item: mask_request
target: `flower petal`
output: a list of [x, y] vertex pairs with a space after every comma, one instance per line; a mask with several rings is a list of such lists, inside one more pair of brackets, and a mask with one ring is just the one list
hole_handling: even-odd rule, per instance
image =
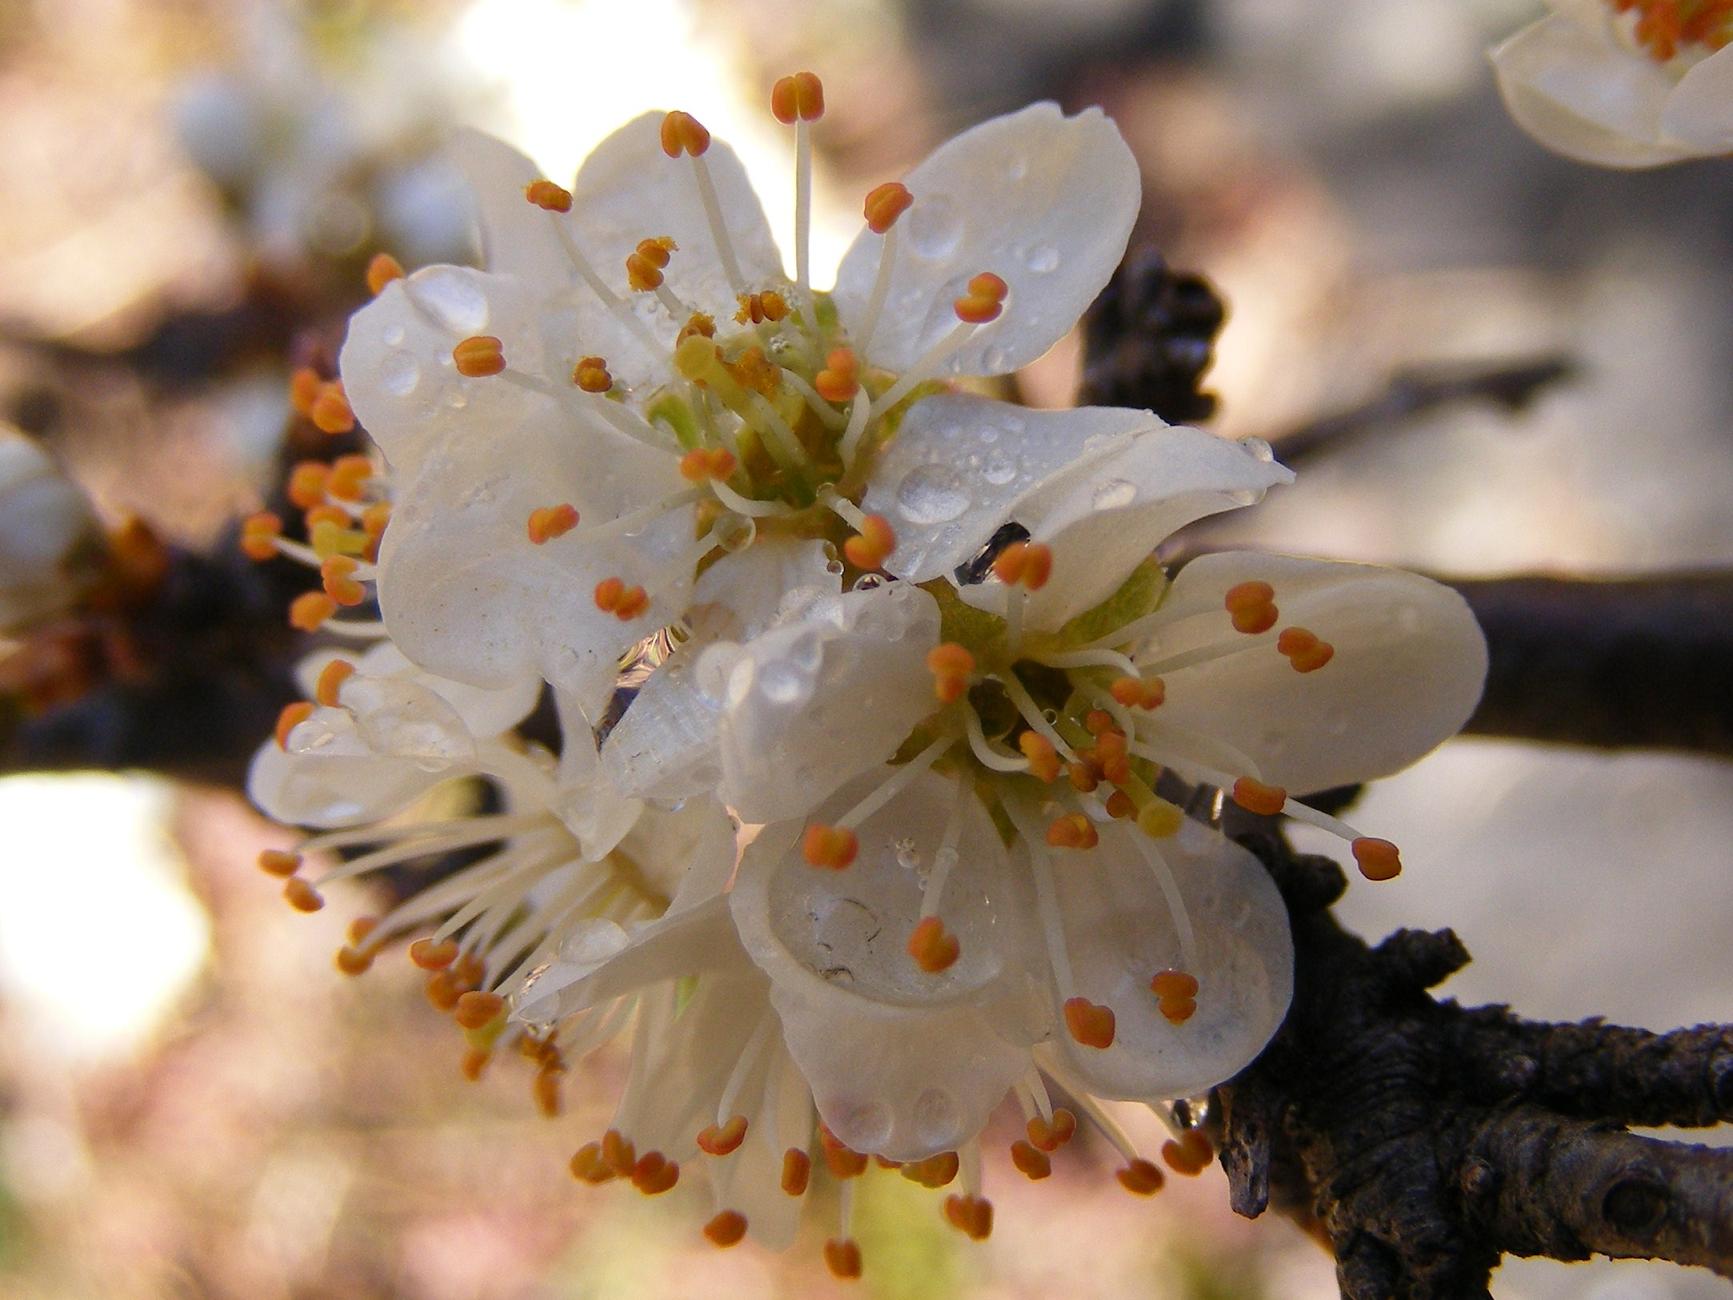
[[717, 795], [748, 823], [800, 816], [852, 777], [887, 760], [933, 707], [931, 678], [924, 659], [939, 637], [939, 607], [929, 594], [908, 583], [897, 583], [870, 590], [847, 592], [818, 601], [807, 616], [775, 628], [743, 646], [712, 646], [698, 666], [700, 680], [726, 666], [724, 705], [718, 730], [722, 772]]
[[[1234, 747], [1258, 764], [1261, 779], [1298, 793], [1387, 775], [1413, 762], [1461, 728], [1479, 699], [1488, 663], [1484, 637], [1462, 597], [1446, 586], [1398, 569], [1230, 551], [1201, 557], [1182, 568], [1160, 609], [1165, 621], [1201, 616], [1186, 637], [1234, 638], [1223, 603], [1224, 592], [1243, 581], [1269, 582], [1284, 627], [1301, 626], [1334, 646], [1334, 656], [1321, 669], [1298, 674], [1271, 643], [1243, 638], [1251, 648], [1164, 674], [1168, 696], [1152, 718], [1157, 734], [1165, 723], [1183, 726]], [[1186, 641], [1169, 636], [1140, 658], [1185, 651]]]
[[862, 506], [866, 511], [884, 515], [895, 531], [898, 546], [885, 567], [908, 582], [922, 582], [948, 573], [974, 555], [1001, 525], [1016, 517], [1016, 503], [1069, 470], [1087, 464], [1117, 447], [1116, 437], [1161, 426], [1158, 418], [1146, 411], [1099, 407], [1060, 411], [1039, 411], [965, 394], [939, 394], [916, 402], [875, 464]]
[[248, 796], [272, 819], [286, 823], [329, 828], [360, 825], [395, 813], [438, 784], [469, 769], [461, 750], [447, 758], [428, 755], [417, 758], [378, 750], [358, 729], [351, 715], [343, 709], [320, 708], [289, 734], [289, 751], [268, 740], [254, 755], [247, 779]]
[[1733, 46], [1728, 46], [1699, 61], [1684, 74], [1668, 99], [1662, 117], [1662, 129], [1670, 139], [1680, 141], [1702, 154], [1724, 154], [1733, 151]]
[[[1269, 487], [1292, 481], [1292, 472], [1272, 460], [1268, 446], [1257, 440], [1232, 442], [1186, 426], [1159, 426], [1125, 438], [1058, 477], [1017, 505], [1017, 516], [1034, 538], [1052, 548], [1052, 571], [1045, 585], [1030, 595], [1026, 613], [1029, 626], [1051, 631], [1110, 596], [1165, 538], [1198, 518], [1257, 502]], [[966, 587], [962, 594], [971, 604], [997, 611], [1004, 599], [996, 585]]]
[[479, 229], [482, 264], [490, 272], [517, 276], [532, 284], [561, 283], [572, 278], [573, 270], [552, 223], [558, 217], [527, 202], [524, 187], [545, 176], [531, 159], [500, 139], [469, 127], [456, 130], [448, 146], [452, 159], [471, 190]]
[[330, 663], [340, 659], [353, 663], [359, 676], [403, 679], [440, 696], [456, 713], [468, 733], [479, 738], [494, 737], [518, 724], [535, 705], [540, 693], [540, 681], [525, 678], [500, 689], [483, 688], [426, 673], [405, 657], [395, 644], [388, 640], [379, 642], [358, 657], [339, 647], [320, 647], [297, 664], [295, 674], [297, 682], [308, 699], [314, 695], [319, 676]]
[[[1156, 841], [1122, 825], [1102, 828], [1100, 844], [1081, 862], [1052, 871], [1074, 987], [1054, 990], [1056, 1013], [1068, 995], [1082, 996], [1114, 1011], [1113, 1045], [1105, 1049], [1083, 1046], [1061, 1031], [1055, 1043], [1091, 1093], [1106, 1097], [1147, 1101], [1199, 1094], [1235, 1075], [1256, 1056], [1279, 1028], [1291, 999], [1293, 955], [1286, 908], [1267, 871], [1248, 850], [1189, 820], [1176, 835]], [[1185, 969], [1199, 981], [1196, 1012], [1177, 1026], [1163, 1016], [1149, 982], [1167, 968]], [[1194, 932], [1194, 956], [1188, 961], [1158, 875], [1166, 868]]]
[[1649, 167], [1687, 158], [1692, 151], [1662, 139], [1662, 115], [1674, 82], [1655, 62], [1625, 49], [1609, 33], [1599, 32], [1570, 16], [1556, 14], [1525, 27], [1490, 52], [1503, 100], [1512, 116], [1531, 136], [1552, 150], [1583, 162], [1619, 168]]
[[[993, 271], [1010, 287], [999, 319], [978, 329], [941, 370], [952, 375], [1004, 374], [1037, 358], [1068, 332], [1107, 282], [1123, 255], [1140, 203], [1139, 168], [1115, 126], [1097, 107], [1067, 118], [1054, 103], [1040, 103], [973, 127], [944, 144], [905, 178], [914, 202], [897, 227], [897, 254], [887, 298], [868, 351], [874, 364], [902, 372], [959, 323], [952, 307], [972, 275]], [[878, 271], [883, 238], [863, 228], [839, 268], [835, 295], [843, 323], [858, 325], [865, 315]]]
[[[928, 772], [855, 827], [860, 851], [852, 865], [841, 871], [815, 869], [805, 862], [792, 827], [772, 828], [747, 848], [730, 898], [743, 945], [772, 981], [772, 996], [791, 1052], [811, 1085], [819, 1112], [836, 1136], [855, 1150], [914, 1160], [954, 1147], [978, 1131], [1015, 1079], [1027, 1071], [1029, 1046], [1042, 1031], [1043, 1016], [1024, 971], [1026, 901], [1019, 905], [1021, 882], [1010, 875], [998, 832], [971, 791]], [[931, 974], [917, 966], [905, 947], [922, 910], [923, 868], [932, 868], [952, 816], [958, 817], [955, 864], [947, 878], [937, 912], [961, 946], [955, 963]], [[820, 808], [820, 817], [838, 818], [882, 778], [876, 773], [856, 782]]]
[[[581, 166], [573, 188], [573, 214], [579, 242], [605, 280], [625, 292], [624, 260], [644, 237], [671, 236], [679, 246], [665, 272], [667, 286], [688, 305], [711, 314], [733, 316], [736, 296], [727, 281], [689, 157], [667, 158], [660, 146], [660, 129], [665, 114], [650, 111], [627, 123], [598, 145]], [[724, 226], [749, 290], [784, 280], [781, 260], [760, 203], [735, 152], [715, 138], [703, 158], [715, 186]], [[663, 320], [656, 326], [671, 340], [681, 322]]]

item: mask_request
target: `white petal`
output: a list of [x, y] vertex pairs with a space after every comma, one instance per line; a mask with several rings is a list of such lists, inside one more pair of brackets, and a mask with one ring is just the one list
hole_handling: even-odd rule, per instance
[[[671, 236], [679, 246], [665, 272], [667, 286], [690, 307], [731, 318], [736, 306], [700, 197], [691, 159], [669, 159], [659, 146], [663, 113], [651, 112], [632, 120], [604, 140], [584, 162], [575, 181], [573, 213], [580, 243], [606, 281], [625, 294], [624, 260], [644, 237]], [[715, 138], [703, 158], [714, 182], [724, 223], [748, 289], [783, 280], [781, 260], [760, 203], [734, 150]], [[669, 340], [682, 322], [663, 320], [662, 327]]]
[[1674, 83], [1665, 70], [1651, 60], [1627, 50], [1614, 39], [1564, 15], [1554, 15], [1524, 28], [1490, 52], [1504, 104], [1520, 126], [1546, 147], [1580, 161], [1625, 169], [1652, 166], [1687, 158], [1691, 151], [1662, 139], [1662, 113]]
[[330, 645], [315, 650], [297, 664], [294, 675], [304, 694], [312, 699], [320, 674], [330, 662], [340, 659], [353, 663], [359, 676], [401, 678], [442, 698], [457, 714], [467, 732], [478, 738], [497, 736], [515, 726], [532, 710], [540, 693], [540, 681], [526, 679], [497, 690], [481, 688], [424, 672], [405, 657], [394, 643], [382, 640], [358, 658], [351, 652]]
[[454, 433], [512, 426], [525, 420], [544, 419], [545, 400], [497, 379], [471, 379], [458, 375], [451, 353], [458, 341], [478, 334], [501, 337], [512, 368], [539, 374], [555, 368], [542, 347], [536, 305], [527, 286], [512, 278], [438, 264], [391, 283], [351, 318], [340, 358], [340, 371], [347, 397], [358, 418], [401, 476], [414, 473], [426, 451]]
[[735, 827], [720, 804], [712, 799], [693, 798], [676, 810], [646, 809], [620, 843], [617, 852], [637, 865], [647, 887], [669, 897], [667, 916], [675, 916], [720, 896], [734, 871], [737, 859]]
[[707, 568], [694, 586], [689, 617], [695, 633], [704, 638], [749, 641], [820, 596], [839, 592], [842, 569], [826, 542], [769, 536]]
[[429, 671], [493, 689], [533, 674], [577, 695], [584, 712], [596, 717], [611, 691], [618, 657], [650, 631], [678, 615], [686, 592], [678, 581], [662, 590], [644, 615], [626, 624], [595, 607], [592, 593], [599, 580], [617, 574], [629, 582], [652, 583], [658, 569], [690, 542], [690, 510], [676, 510], [644, 526], [638, 534], [586, 542], [584, 527], [539, 547], [529, 541], [524, 527], [531, 510], [564, 502], [575, 506], [586, 524], [599, 524], [680, 484], [672, 459], [624, 439], [597, 444], [547, 422], [480, 430], [437, 447], [397, 504], [381, 548], [379, 594], [384, 620], [405, 654]]
[[[1257, 502], [1269, 487], [1292, 481], [1292, 472], [1271, 460], [1268, 445], [1254, 440], [1235, 443], [1186, 426], [1160, 426], [1125, 438], [1105, 453], [1088, 459], [1018, 504], [1017, 516], [1036, 540], [1050, 545], [1054, 560], [1048, 583], [1029, 597], [1026, 615], [1029, 626], [1051, 631], [1110, 596], [1165, 538], [1198, 518]], [[965, 600], [996, 612], [1003, 607], [1003, 591], [991, 584], [963, 589]]]
[[[1106, 1050], [1083, 1046], [1062, 1031], [1055, 1038], [1072, 1068], [1096, 1096], [1145, 1101], [1195, 1095], [1229, 1079], [1253, 1059], [1279, 1028], [1292, 996], [1292, 946], [1285, 906], [1265, 868], [1246, 850], [1190, 820], [1177, 835], [1155, 842], [1126, 827], [1103, 827], [1100, 844], [1077, 863], [1056, 864], [1053, 874], [1076, 994], [1111, 1008], [1115, 1017], [1115, 1042]], [[1200, 981], [1195, 1015], [1177, 1026], [1164, 1019], [1149, 985], [1153, 975], [1169, 967], [1186, 969]], [[1174, 919], [1157, 878], [1135, 841], [1155, 845], [1179, 892], [1195, 936], [1195, 961], [1185, 962]], [[1062, 1016], [1063, 991], [1055, 988], [1055, 1014]]]
[[[801, 816], [854, 775], [885, 762], [933, 707], [931, 677], [924, 658], [938, 640], [939, 607], [929, 594], [905, 582], [843, 594], [818, 602], [808, 617], [777, 627], [733, 652], [718, 735], [722, 772], [717, 795], [749, 823]], [[708, 656], [723, 654], [725, 647], [712, 647]], [[700, 676], [711, 669], [701, 662]]]
[[453, 134], [449, 147], [453, 160], [471, 190], [479, 228], [482, 263], [490, 272], [516, 275], [531, 283], [560, 283], [571, 278], [572, 269], [552, 223], [557, 218], [525, 200], [524, 187], [545, 176], [532, 160], [498, 138], [469, 128], [461, 128]]
[[1667, 101], [1661, 123], [1667, 136], [1688, 145], [1696, 152], [1718, 154], [1733, 152], [1733, 46], [1728, 46], [1699, 61], [1685, 73]]
[[291, 745], [315, 745], [319, 747], [285, 753], [272, 739], [260, 747], [252, 760], [247, 783], [248, 795], [271, 819], [291, 824], [321, 827], [345, 827], [375, 821], [400, 810], [434, 786], [462, 771], [442, 762], [424, 765], [411, 759], [379, 754], [357, 734], [346, 712], [322, 708], [290, 734]]
[[919, 401], [909, 410], [895, 437], [875, 463], [862, 506], [869, 512], [883, 514], [895, 531], [898, 545], [886, 567], [907, 581], [920, 582], [948, 573], [972, 556], [1002, 524], [1016, 517], [1016, 503], [1069, 469], [1085, 465], [1115, 448], [1117, 436], [1162, 426], [1151, 412], [1112, 408], [1039, 411], [963, 394], [940, 394]]
[[[1334, 646], [1336, 654], [1323, 668], [1301, 675], [1270, 643], [1166, 674], [1167, 698], [1152, 720], [1191, 728], [1235, 747], [1258, 764], [1263, 779], [1298, 793], [1381, 776], [1407, 766], [1461, 728], [1479, 699], [1487, 667], [1485, 639], [1461, 595], [1437, 582], [1399, 570], [1271, 555], [1220, 553], [1193, 560], [1176, 577], [1160, 612], [1174, 621], [1201, 614], [1187, 635], [1216, 641], [1234, 637], [1222, 595], [1240, 581], [1267, 581], [1274, 589], [1282, 627], [1303, 626]], [[1171, 638], [1145, 654], [1160, 655], [1188, 647]]]
[[[1113, 123], [1096, 107], [1067, 119], [1054, 103], [1041, 103], [978, 125], [944, 144], [905, 178], [914, 202], [898, 223], [897, 258], [888, 295], [868, 352], [875, 365], [903, 371], [958, 324], [952, 305], [972, 276], [988, 270], [1005, 279], [1010, 291], [1001, 317], [976, 331], [942, 370], [950, 374], [985, 375], [1009, 372], [1035, 359], [1067, 333], [1108, 281], [1123, 254], [1141, 200], [1138, 166]], [[840, 265], [835, 295], [844, 325], [861, 322], [871, 296], [884, 240], [864, 228]]]
[[[855, 828], [860, 847], [854, 864], [842, 871], [814, 870], [803, 858], [792, 827], [774, 828], [747, 848], [731, 898], [742, 943], [773, 981], [772, 999], [781, 1015], [788, 1046], [811, 1085], [820, 1114], [839, 1139], [856, 1150], [915, 1160], [951, 1148], [978, 1132], [1014, 1080], [1025, 1073], [1043, 1015], [1032, 1003], [1023, 954], [1028, 950], [1026, 885], [1010, 874], [997, 830], [970, 791], [962, 797], [956, 862], [937, 911], [961, 945], [958, 960], [944, 972], [926, 974], [911, 959], [905, 946], [922, 909], [922, 868], [931, 868], [955, 801], [955, 782], [927, 773]], [[876, 783], [876, 775], [855, 783], [819, 810], [819, 817], [835, 819]]]
[[645, 810], [642, 803], [618, 790], [602, 770], [592, 728], [569, 692], [554, 693], [563, 743], [557, 766], [557, 816], [581, 845], [585, 859], [595, 861], [612, 851], [635, 826]]

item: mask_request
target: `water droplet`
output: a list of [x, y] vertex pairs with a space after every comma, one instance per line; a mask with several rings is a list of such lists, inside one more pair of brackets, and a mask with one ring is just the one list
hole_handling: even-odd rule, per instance
[[1038, 244], [1023, 251], [1021, 255], [1024, 263], [1031, 271], [1044, 274], [1051, 272], [1057, 268], [1060, 262], [1060, 251], [1052, 244]]
[[941, 1089], [930, 1088], [922, 1091], [915, 1101], [913, 1118], [917, 1136], [922, 1145], [937, 1148], [947, 1148], [955, 1145], [960, 1137], [961, 1120], [957, 1106], [949, 1093]]
[[904, 518], [914, 525], [930, 525], [946, 522], [959, 516], [970, 506], [970, 494], [961, 477], [951, 467], [935, 464], [917, 466], [904, 477], [896, 492], [898, 506]]
[[806, 693], [806, 679], [796, 666], [786, 661], [777, 660], [763, 666], [757, 675], [758, 691], [767, 699], [776, 704], [791, 704], [800, 701]]
[[843, 1106], [831, 1130], [846, 1144], [856, 1151], [872, 1151], [883, 1146], [892, 1134], [893, 1117], [889, 1108], [881, 1103], [870, 1102], [857, 1106]]
[[865, 573], [858, 578], [851, 589], [855, 591], [870, 591], [887, 585], [889, 580], [885, 575], [877, 573]]
[[1225, 494], [1229, 500], [1238, 506], [1249, 506], [1257, 504], [1262, 498], [1263, 494], [1261, 490], [1252, 490], [1248, 489], [1230, 491]]
[[413, 356], [405, 352], [390, 352], [381, 362], [379, 372], [380, 384], [392, 395], [402, 397], [410, 395], [419, 383], [420, 373], [419, 364]]
[[1123, 479], [1113, 479], [1100, 484], [1093, 493], [1092, 504], [1094, 509], [1102, 511], [1117, 509], [1131, 505], [1137, 498], [1137, 487], [1132, 483]]
[[912, 837], [902, 837], [895, 841], [895, 853], [898, 864], [905, 870], [915, 870], [921, 865], [922, 858]]
[[475, 273], [462, 268], [435, 266], [424, 271], [408, 282], [409, 292], [418, 305], [435, 317], [446, 328], [461, 335], [475, 335], [486, 326], [489, 313], [488, 302], [475, 277]]
[[1002, 450], [998, 450], [989, 455], [982, 472], [983, 479], [989, 484], [1002, 485], [1009, 482], [1016, 477], [1018, 466], [1017, 458]]
[[751, 545], [756, 538], [756, 523], [749, 517], [731, 512], [720, 517], [712, 529], [719, 545], [730, 553], [737, 552]]
[[468, 398], [464, 392], [459, 389], [454, 388], [447, 393], [445, 400], [448, 407], [455, 410], [460, 410], [467, 406]]
[[1004, 372], [1009, 366], [1010, 355], [1007, 349], [1002, 346], [996, 344], [987, 348], [983, 355], [984, 373], [995, 374]]
[[385, 327], [381, 334], [382, 341], [389, 346], [395, 347], [401, 345], [406, 337], [406, 333], [402, 325], [394, 323]]
[[910, 244], [918, 255], [931, 259], [943, 258], [955, 250], [963, 232], [963, 219], [954, 202], [944, 194], [916, 198], [908, 215]]
[[1020, 155], [1011, 159], [1007, 165], [1007, 177], [1014, 182], [1020, 182], [1027, 177], [1029, 170], [1029, 160], [1024, 156]]
[[1275, 460], [1273, 450], [1266, 440], [1256, 437], [1246, 437], [1239, 440], [1239, 445], [1249, 452], [1254, 458], [1263, 463], [1271, 463]]

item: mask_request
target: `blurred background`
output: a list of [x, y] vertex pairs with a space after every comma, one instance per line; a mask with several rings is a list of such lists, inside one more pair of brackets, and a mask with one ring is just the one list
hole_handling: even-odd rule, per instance
[[[790, 138], [766, 112], [774, 77], [808, 67], [826, 80], [815, 264], [832, 265], [857, 224], [859, 197], [959, 128], [1040, 97], [1107, 107], [1145, 167], [1140, 243], [1214, 282], [1230, 308], [1207, 385], [1222, 399], [1213, 429], [1273, 439], [1371, 398], [1407, 366], [1568, 356], [1576, 369], [1519, 413], [1462, 402], [1341, 439], [1305, 458], [1301, 480], [1210, 538], [1457, 574], [1628, 574], [1733, 562], [1733, 212], [1726, 161], [1627, 176], [1547, 156], [1503, 116], [1482, 51], [1539, 11], [1538, 0], [334, 0], [0, 0], [0, 541], [10, 547], [0, 606], [0, 1293], [14, 1297], [819, 1295], [834, 1288], [817, 1255], [822, 1227], [786, 1256], [708, 1247], [692, 1189], [654, 1200], [573, 1184], [564, 1161], [612, 1113], [614, 1061], [577, 1076], [558, 1121], [534, 1113], [527, 1072], [501, 1061], [476, 1085], [459, 1076], [461, 1046], [402, 961], [347, 981], [330, 964], [359, 896], [310, 917], [290, 914], [252, 859], [289, 841], [236, 792], [247, 754], [291, 692], [283, 602], [297, 587], [233, 556], [234, 520], [275, 492], [285, 461], [323, 440], [284, 400], [293, 366], [329, 363], [374, 251], [417, 265], [470, 258], [469, 211], [439, 143], [460, 122], [499, 132], [563, 179], [611, 128], [646, 107], [687, 108], [740, 149], [779, 232], [792, 227]], [[1350, 889], [1343, 919], [1372, 938], [1399, 926], [1455, 926], [1476, 959], [1445, 991], [1541, 1017], [1605, 1016], [1658, 1029], [1733, 1016], [1733, 769], [1721, 760], [1460, 740], [1364, 796], [1356, 820], [1405, 846], [1400, 881]], [[992, 1168], [999, 1232], [975, 1246], [944, 1227], [933, 1196], [894, 1176], [867, 1178], [859, 1224], [871, 1297], [1323, 1297], [1335, 1294], [1329, 1257], [1284, 1220], [1236, 1220], [1216, 1168], [1147, 1202], [1121, 1193], [1102, 1154], [1083, 1150], [1040, 1185]], [[1622, 1299], [1724, 1295], [1724, 1286], [1667, 1266], [1513, 1262], [1494, 1279], [1500, 1297]], [[1016, 378], [1025, 401], [1068, 405], [1078, 385], [1082, 346], [1072, 339]]]

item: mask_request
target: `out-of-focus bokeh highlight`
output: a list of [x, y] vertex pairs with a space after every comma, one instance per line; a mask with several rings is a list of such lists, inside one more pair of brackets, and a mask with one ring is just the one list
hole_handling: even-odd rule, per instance
[[[57, 517], [75, 540], [88, 507], [108, 527], [135, 516], [172, 543], [212, 547], [280, 472], [288, 369], [338, 342], [368, 256], [382, 248], [413, 265], [468, 257], [468, 209], [439, 143], [460, 122], [499, 132], [563, 178], [611, 128], [644, 109], [685, 107], [740, 150], [787, 248], [792, 219], [791, 143], [765, 106], [775, 76], [810, 67], [827, 82], [814, 264], [831, 265], [854, 233], [860, 196], [958, 128], [1037, 98], [1106, 105], [1146, 168], [1140, 240], [1216, 282], [1232, 309], [1209, 385], [1221, 395], [1220, 432], [1271, 436], [1366, 398], [1405, 364], [1568, 354], [1582, 371], [1523, 415], [1461, 406], [1338, 447], [1218, 538], [1473, 576], [1533, 569], [1612, 574], [1733, 561], [1733, 239], [1724, 162], [1631, 175], [1594, 171], [1545, 155], [1503, 116], [1481, 51], [1540, 10], [1533, 0], [435, 0], [9, 0], [0, 24], [0, 426], [36, 445], [82, 494]], [[610, 1063], [575, 1078], [560, 1120], [535, 1115], [526, 1071], [498, 1060], [478, 1085], [462, 1080], [451, 1026], [424, 1004], [407, 961], [347, 981], [330, 964], [358, 897], [312, 917], [291, 915], [250, 863], [283, 839], [230, 790], [123, 772], [0, 777], [0, 1293], [11, 1297], [352, 1296], [470, 1297], [829, 1294], [820, 1222], [789, 1256], [708, 1247], [690, 1188], [654, 1201], [573, 1184], [564, 1161], [611, 1113]], [[1399, 882], [1351, 889], [1343, 916], [1371, 936], [1401, 925], [1455, 926], [1477, 958], [1451, 991], [1551, 1018], [1596, 1014], [1656, 1028], [1731, 1017], [1733, 767], [1673, 756], [1604, 756], [1462, 740], [1366, 795], [1360, 820], [1405, 846]], [[893, 1176], [868, 1179], [857, 1221], [872, 1297], [1321, 1297], [1335, 1294], [1329, 1258], [1287, 1222], [1236, 1220], [1217, 1169], [1144, 1202], [1119, 1191], [1104, 1153], [1083, 1147], [1039, 1185], [992, 1165], [998, 1232], [974, 1246], [943, 1226], [936, 1198]], [[1516, 1263], [1494, 1283], [1510, 1299], [1711, 1296], [1717, 1285], [1669, 1267]], [[1031, 404], [1069, 403], [1081, 353], [1073, 340], [1018, 377]], [[0, 541], [18, 500], [0, 480]]]

